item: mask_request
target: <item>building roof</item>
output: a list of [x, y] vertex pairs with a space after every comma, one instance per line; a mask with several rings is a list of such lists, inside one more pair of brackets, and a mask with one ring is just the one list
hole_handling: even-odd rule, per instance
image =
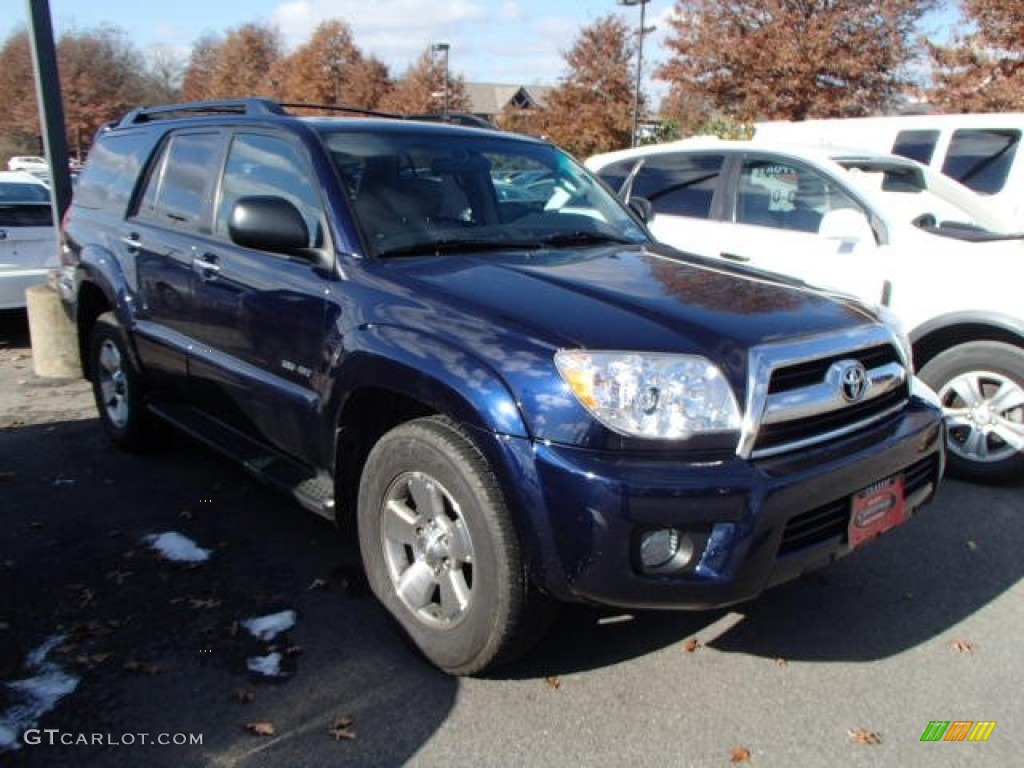
[[499, 115], [506, 107], [511, 106], [523, 109], [543, 108], [546, 104], [546, 98], [553, 86], [482, 83], [465, 83], [466, 91], [469, 97], [472, 112], [479, 115], [494, 116]]

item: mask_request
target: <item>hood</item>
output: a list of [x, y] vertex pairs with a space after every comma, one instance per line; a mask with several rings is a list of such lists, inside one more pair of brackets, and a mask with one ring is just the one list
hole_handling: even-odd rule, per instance
[[436, 301], [467, 314], [486, 336], [487, 325], [502, 329], [501, 337], [513, 327], [536, 343], [555, 349], [577, 348], [701, 354], [722, 366], [737, 383], [745, 376], [746, 352], [752, 346], [767, 342], [829, 332], [873, 322], [871, 314], [854, 300], [838, 300], [780, 277], [683, 254], [666, 246], [645, 245], [460, 255], [381, 262], [419, 285], [410, 286], [416, 296], [437, 308]]

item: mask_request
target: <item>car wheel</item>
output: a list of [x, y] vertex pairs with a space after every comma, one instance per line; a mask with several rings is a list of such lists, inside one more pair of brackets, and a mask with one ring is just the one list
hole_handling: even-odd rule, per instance
[[124, 331], [112, 312], [107, 312], [97, 318], [91, 334], [89, 365], [94, 395], [101, 421], [116, 444], [126, 450], [139, 451], [149, 448], [152, 443], [152, 418], [145, 409], [144, 395], [142, 378], [129, 352]]
[[984, 341], [961, 344], [944, 351], [921, 368], [920, 377], [936, 391], [943, 405], [948, 431], [948, 465], [952, 474], [979, 481], [1002, 481], [1024, 477], [1024, 350], [1008, 344]]
[[371, 589], [423, 654], [443, 671], [458, 675], [478, 674], [524, 652], [546, 627], [547, 602], [529, 586], [517, 537], [495, 477], [482, 454], [465, 432], [445, 417], [430, 417], [402, 424], [384, 435], [370, 452], [360, 482], [358, 505], [358, 534], [362, 557]]

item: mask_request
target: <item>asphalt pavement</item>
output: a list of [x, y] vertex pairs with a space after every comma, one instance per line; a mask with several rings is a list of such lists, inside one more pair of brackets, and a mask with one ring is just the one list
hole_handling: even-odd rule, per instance
[[[849, 558], [734, 609], [707, 613], [636, 613], [569, 607], [529, 657], [484, 679], [454, 679], [435, 670], [412, 651], [365, 589], [352, 541], [207, 449], [169, 431], [160, 450], [140, 457], [113, 449], [99, 426], [86, 383], [35, 378], [24, 313], [0, 313], [0, 734], [15, 730], [0, 766], [480, 766], [1002, 766], [1019, 764], [1024, 747], [1024, 660], [1019, 639], [1024, 625], [1024, 485], [985, 487], [947, 480], [932, 507]], [[920, 741], [932, 721], [996, 722], [986, 742]], [[161, 558], [147, 537], [174, 531], [211, 554], [205, 562], [183, 563]], [[245, 620], [294, 610], [295, 624], [273, 638], [256, 639], [245, 628]], [[250, 660], [279, 654], [280, 675], [268, 678], [248, 671]]]

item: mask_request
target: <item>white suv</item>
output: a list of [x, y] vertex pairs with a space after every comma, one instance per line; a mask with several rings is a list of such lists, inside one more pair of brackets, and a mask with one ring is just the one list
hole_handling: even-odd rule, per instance
[[649, 226], [656, 238], [689, 252], [744, 263], [892, 307], [908, 330], [920, 376], [938, 392], [947, 411], [951, 470], [976, 479], [1006, 479], [1024, 476], [1024, 309], [1020, 280], [1024, 272], [1024, 236], [1007, 231], [1008, 221], [991, 212], [984, 199], [940, 174], [910, 159], [867, 152], [845, 152], [768, 143], [692, 139], [595, 156], [586, 165], [624, 195], [642, 197], [652, 204]]

